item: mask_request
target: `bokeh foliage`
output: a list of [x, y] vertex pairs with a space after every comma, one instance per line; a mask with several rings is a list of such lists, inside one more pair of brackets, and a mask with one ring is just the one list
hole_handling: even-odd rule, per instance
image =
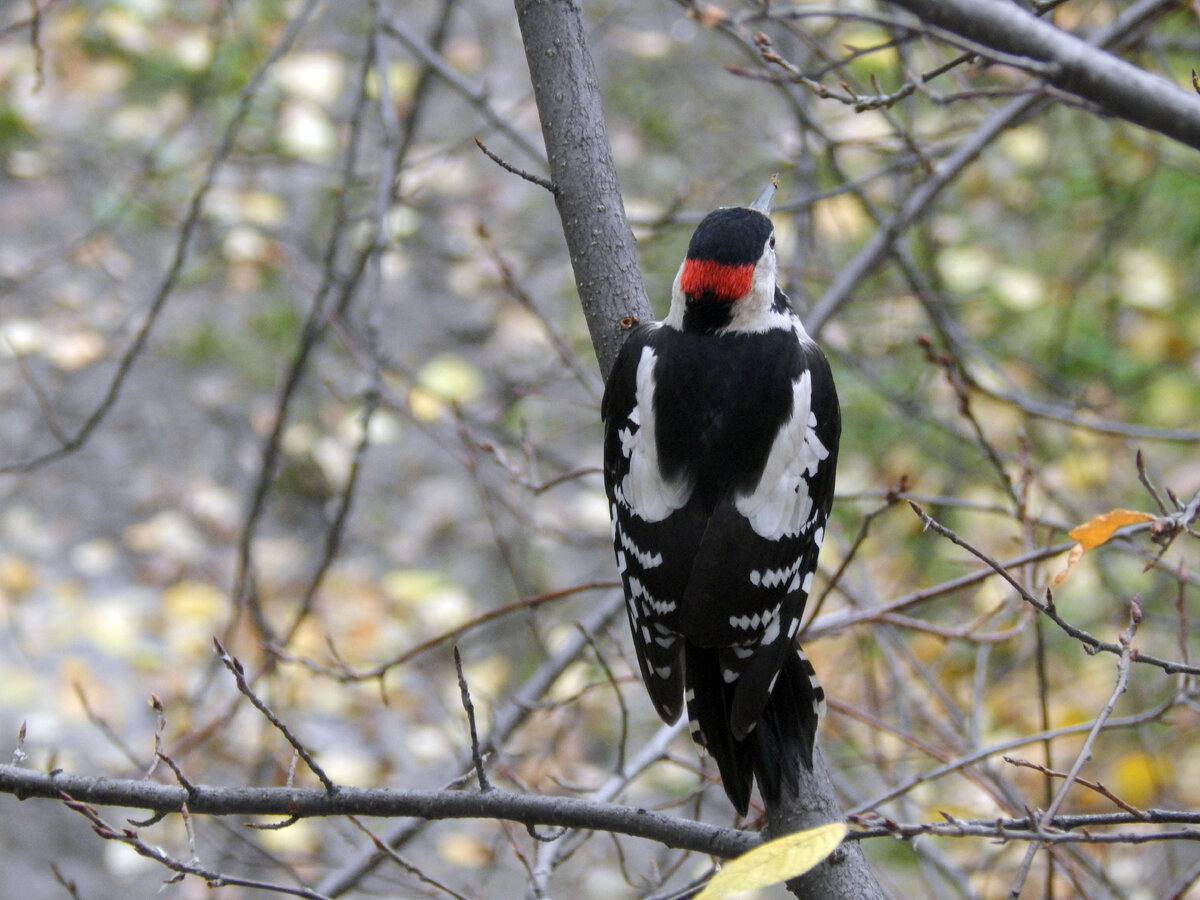
[[[159, 720], [144, 698], [163, 698], [163, 748], [196, 782], [280, 783], [289, 778], [290, 748], [243, 704], [211, 656], [215, 634], [255, 672], [274, 709], [314, 746], [334, 778], [359, 785], [440, 787], [460, 775], [467, 734], [448, 646], [457, 638], [481, 722], [486, 724], [598, 604], [614, 602], [606, 507], [599, 477], [599, 382], [550, 196], [484, 157], [474, 138], [518, 168], [543, 174], [538, 127], [510, 4], [494, 0], [319, 4], [124, 1], [9, 5], [0, 24], [0, 407], [0, 563], [0, 734], [26, 727], [29, 764], [137, 774], [149, 767]], [[1114, 656], [1090, 655], [995, 576], [938, 591], [982, 564], [922, 526], [908, 499], [998, 561], [1070, 543], [1069, 529], [1113, 507], [1158, 512], [1134, 461], [1140, 449], [1153, 483], [1187, 501], [1200, 487], [1200, 163], [1194, 151], [1054, 97], [986, 147], [898, 237], [895, 253], [860, 281], [818, 332], [836, 371], [845, 419], [836, 510], [807, 646], [835, 706], [820, 735], [850, 809], [909, 822], [1014, 815], [1046, 803], [1056, 779], [991, 755], [891, 797], [895, 787], [988, 746], [1093, 720], [1114, 689]], [[797, 308], [812, 310], [866, 241], [981, 123], [1036, 82], [1015, 68], [964, 55], [882, 2], [811, 6], [610, 1], [586, 4], [617, 162], [651, 297], [660, 313], [693, 223], [712, 206], [745, 203], [778, 172], [780, 261]], [[615, 616], [489, 761], [496, 779], [542, 792], [588, 792], [657, 729]], [[1195, 550], [1185, 535], [1161, 559], [1145, 527], [1088, 553], [1053, 592], [1063, 617], [1112, 642], [1140, 604], [1139, 650], [1171, 660], [1194, 660]], [[1200, 809], [1195, 678], [1139, 664], [1082, 774], [1133, 807]], [[400, 853], [418, 872], [388, 865], [355, 884], [361, 895], [415, 895], [517, 896], [540, 845], [519, 829], [483, 823], [419, 828]], [[867, 851], [898, 896], [1006, 897], [1025, 845], [927, 837], [909, 844], [870, 839]], [[1025, 896], [1163, 897], [1198, 871], [1191, 843], [1057, 847]], [[350, 823], [308, 821], [250, 834], [199, 824], [201, 855], [225, 870], [267, 865], [269, 880], [321, 886], [369, 845]], [[594, 836], [556, 862], [551, 885], [586, 897], [639, 896], [704, 872], [707, 860]], [[731, 814], [684, 735], [620, 796], [728, 825]], [[1200, 50], [1195, 11], [1182, 7], [1149, 23], [1123, 56], [1184, 84]], [[118, 896], [163, 874], [97, 848], [74, 870], [89, 897]], [[1047, 14], [1066, 29], [1102, 26], [1125, 6], [1104, 0], [1069, 0]], [[1007, 752], [1051, 769], [1069, 768], [1083, 737], [1073, 732]], [[26, 467], [84, 426], [112, 383], [118, 399], [75, 453]], [[1013, 571], [1039, 597], [1066, 564], [1057, 552]], [[1066, 811], [1112, 811], [1112, 798], [1076, 785]], [[165, 820], [153, 838], [186, 856], [183, 826]], [[884, 607], [921, 590], [930, 597], [885, 614]], [[42, 858], [27, 877], [36, 886], [52, 878]]]

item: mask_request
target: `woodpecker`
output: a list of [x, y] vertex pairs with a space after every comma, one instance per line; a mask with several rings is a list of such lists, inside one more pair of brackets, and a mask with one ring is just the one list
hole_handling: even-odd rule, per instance
[[745, 817], [754, 779], [767, 806], [777, 803], [783, 790], [797, 793], [800, 762], [811, 770], [817, 722], [824, 709], [824, 693], [796, 638], [832, 504], [841, 418], [830, 365], [778, 286], [774, 230], [768, 214], [775, 189], [772, 184], [748, 207], [718, 208], [699, 222], [673, 284], [670, 309], [664, 321], [634, 326], [618, 355], [603, 398], [605, 485], [612, 517], [614, 546], [642, 678], [657, 712], [666, 722], [676, 722], [685, 703], [694, 740], [715, 760], [729, 801]]

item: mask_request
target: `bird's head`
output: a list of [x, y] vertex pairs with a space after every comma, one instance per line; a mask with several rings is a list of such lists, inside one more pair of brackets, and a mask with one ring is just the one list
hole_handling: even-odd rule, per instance
[[762, 321], [776, 306], [776, 269], [774, 228], [768, 215], [775, 188], [771, 183], [749, 207], [720, 208], [708, 214], [698, 225], [690, 241], [686, 257], [674, 281], [671, 310], [665, 323], [684, 330], [713, 331], [729, 328], [761, 331], [765, 326]]

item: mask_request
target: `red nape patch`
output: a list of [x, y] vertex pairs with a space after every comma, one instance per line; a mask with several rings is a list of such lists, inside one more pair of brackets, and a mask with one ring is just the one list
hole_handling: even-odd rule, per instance
[[751, 288], [754, 267], [753, 263], [740, 265], [726, 264], [710, 260], [694, 259], [686, 259], [684, 264], [680, 282], [681, 289], [686, 294], [696, 297], [708, 294], [721, 301], [732, 301], [747, 295]]

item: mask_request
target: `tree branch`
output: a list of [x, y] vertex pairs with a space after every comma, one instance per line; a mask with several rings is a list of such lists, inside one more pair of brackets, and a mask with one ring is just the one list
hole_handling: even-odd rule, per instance
[[545, 825], [608, 831], [655, 840], [668, 846], [723, 857], [738, 856], [761, 842], [757, 835], [618, 804], [585, 801], [572, 798], [519, 794], [496, 787], [485, 793], [462, 791], [402, 791], [341, 786], [335, 794], [320, 788], [257, 788], [192, 785], [190, 789], [153, 782], [67, 774], [60, 770], [41, 772], [0, 764], [0, 791], [22, 798], [36, 797], [72, 800], [92, 805], [130, 807], [164, 813], [181, 811], [185, 803], [191, 815], [276, 815], [292, 817], [341, 816], [385, 817], [412, 816], [428, 820], [472, 818], [508, 820], [531, 826]]
[[556, 201], [575, 276], [576, 284], [601, 373], [606, 378], [624, 338], [622, 323], [631, 317], [649, 322], [652, 314], [638, 265], [636, 244], [624, 211], [603, 114], [598, 82], [587, 43], [580, 9], [576, 0], [516, 0], [515, 5], [542, 127]]
[[[1046, 66], [1045, 82], [1095, 105], [1110, 114], [1165, 135], [1200, 150], [1200, 98], [1173, 83], [1109, 53], [1005, 0], [890, 0], [929, 24], [1001, 53], [1031, 59]], [[1159, 3], [1162, 8], [1179, 4]]]

